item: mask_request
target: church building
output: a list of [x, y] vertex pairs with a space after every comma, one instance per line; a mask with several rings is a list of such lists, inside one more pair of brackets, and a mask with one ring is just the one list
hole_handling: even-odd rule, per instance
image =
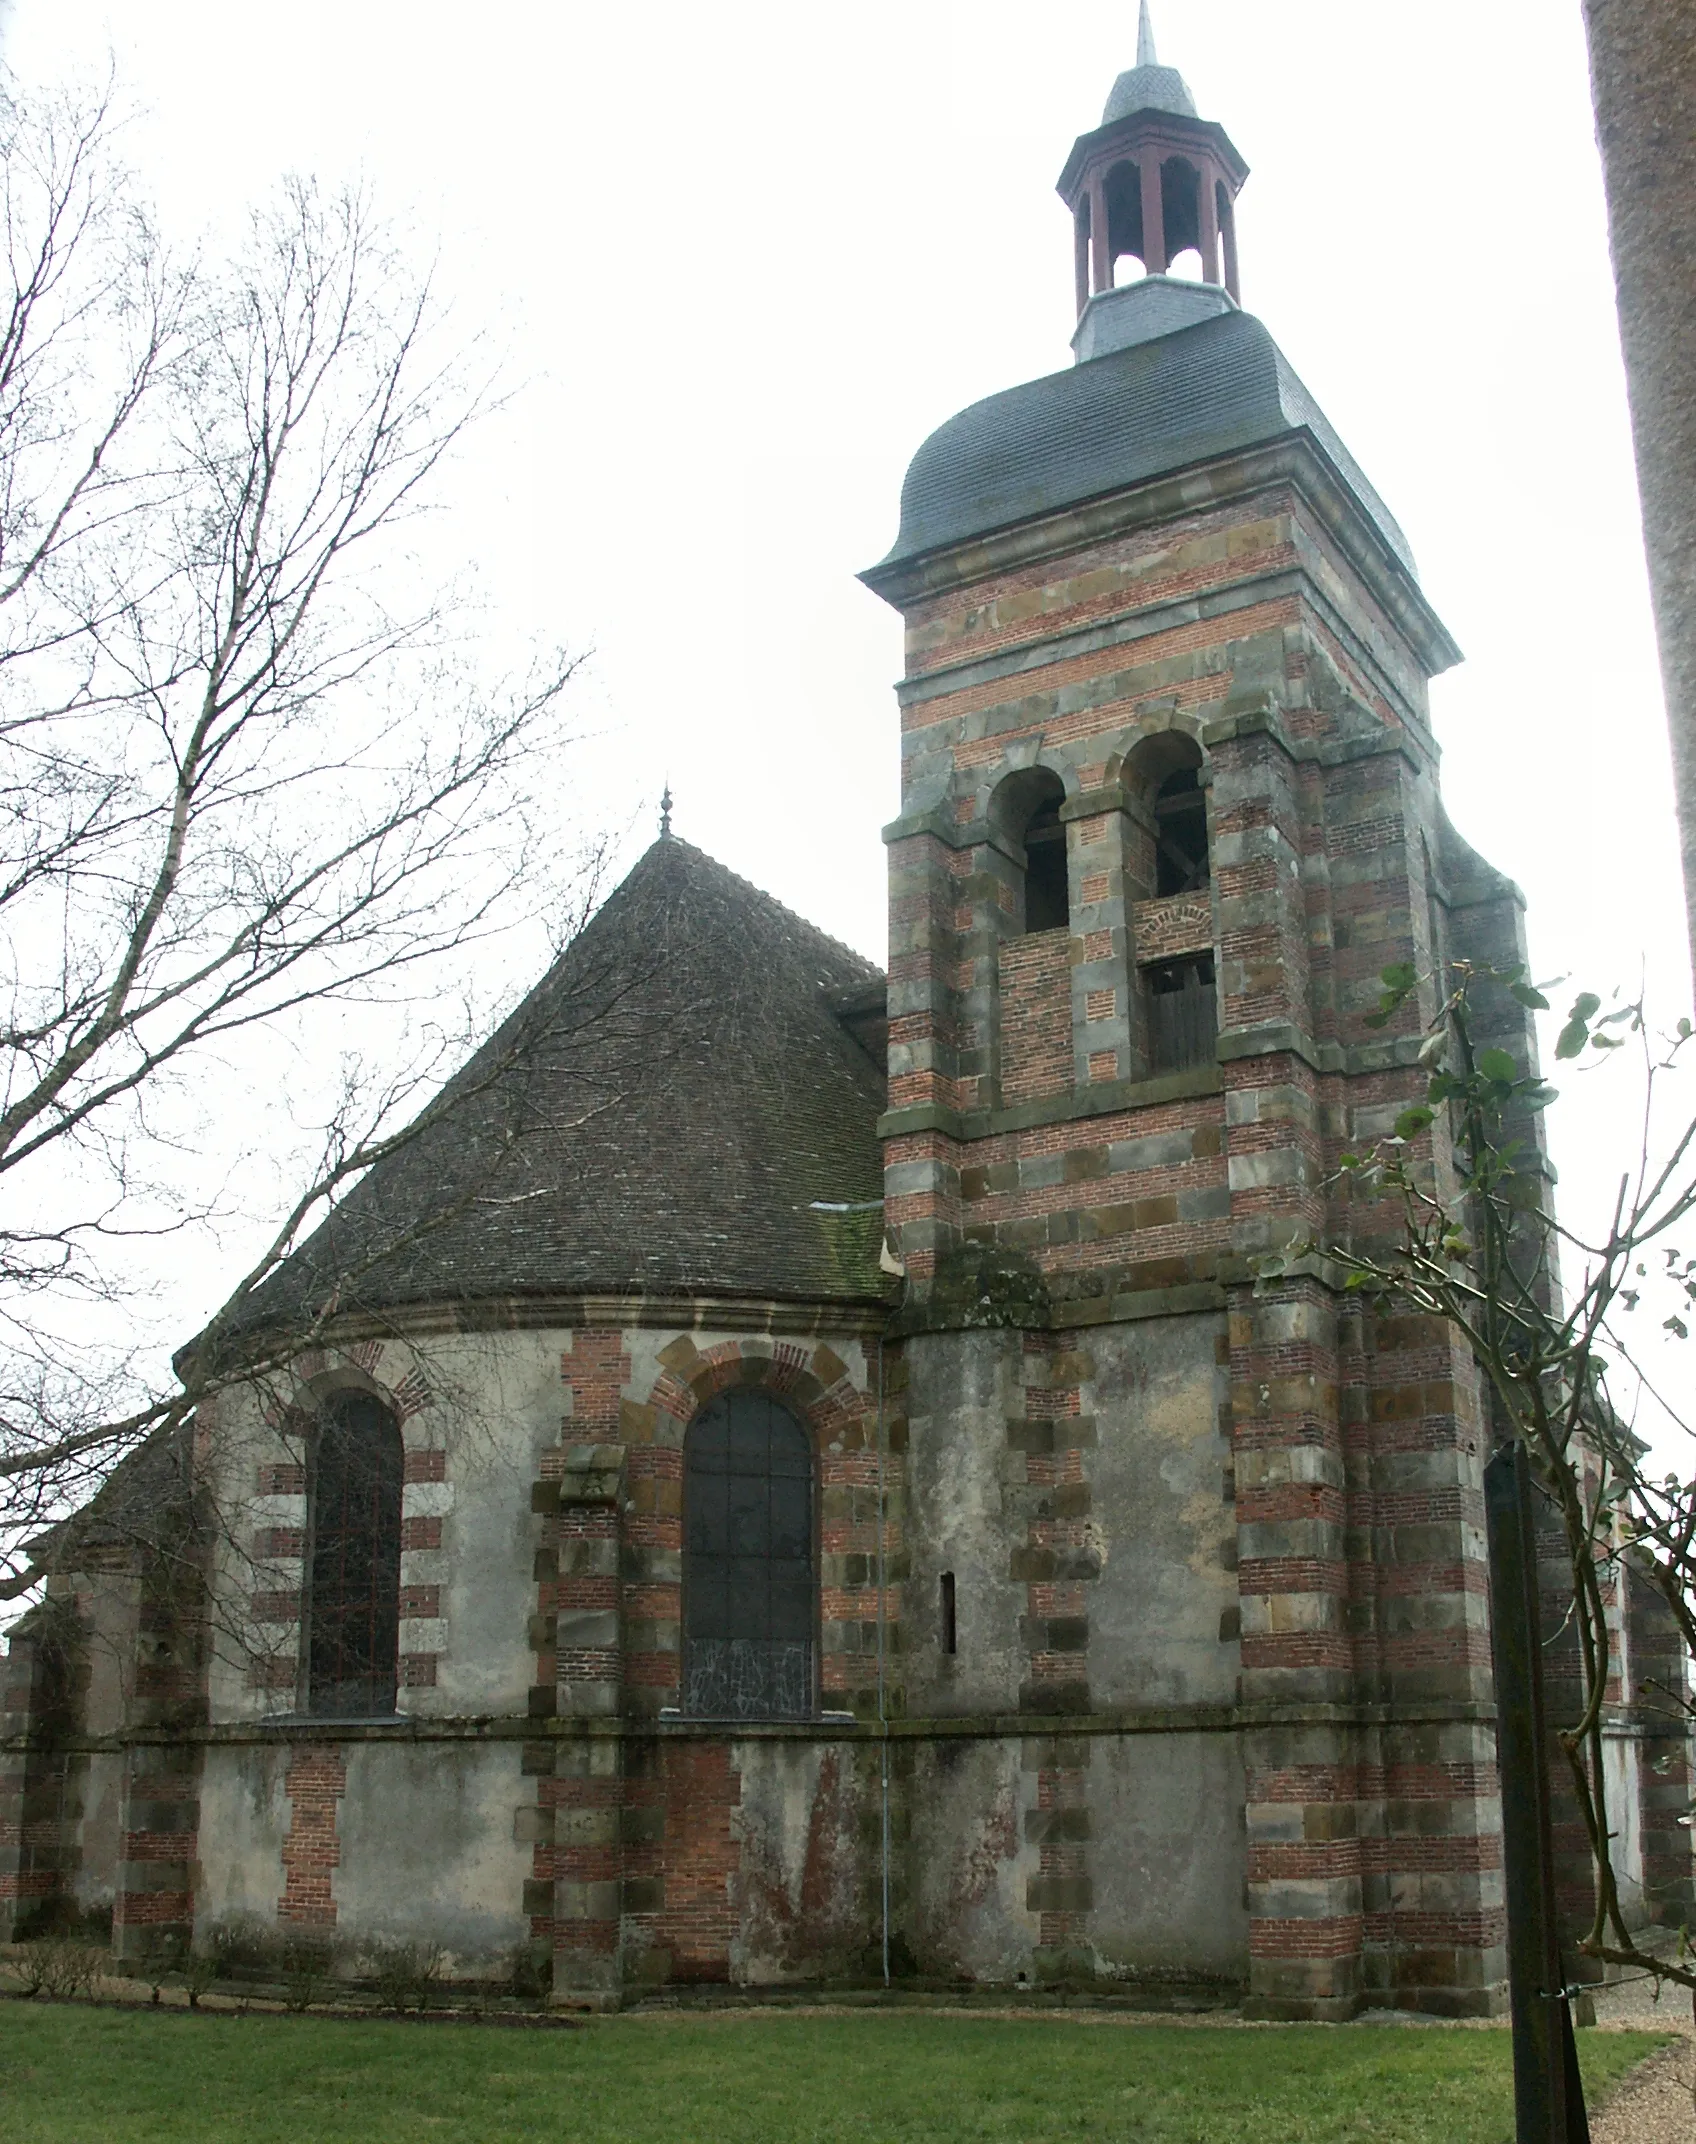
[[[106, 1915], [126, 1952], [251, 1925], [438, 1944], [468, 1981], [528, 1957], [558, 2003], [608, 2007], [680, 1984], [1065, 1988], [1324, 2020], [1387, 2004], [1471, 2016], [1505, 2008], [1504, 1913], [1481, 1480], [1487, 1439], [1476, 1370], [1442, 1323], [1373, 1312], [1319, 1256], [1263, 1271], [1286, 1246], [1389, 1225], [1337, 1187], [1339, 1157], [1372, 1145], [1425, 1090], [1417, 1058], [1444, 962], [1522, 959], [1521, 897], [1448, 824], [1427, 683], [1459, 659], [1392, 515], [1240, 293], [1235, 207], [1248, 167], [1147, 36], [1059, 173], [1077, 269], [1074, 364], [962, 410], [917, 450], [891, 550], [862, 577], [905, 620], [900, 815], [890, 826], [887, 976], [667, 830], [457, 1082], [416, 1141], [376, 1168], [274, 1283], [266, 1313], [312, 1336], [283, 1371], [201, 1409], [189, 1440], [142, 1452], [61, 1539], [51, 1599], [76, 1633], [71, 1666], [28, 1622], [13, 1638], [0, 1731], [0, 1922]], [[1688, 1899], [1691, 1851], [1622, 1730], [1618, 1789], [1636, 1879]], [[134, 1544], [124, 1501], [179, 1513], [197, 1575]], [[1392, 961], [1424, 979], [1388, 1028], [1368, 1023]], [[1494, 1040], [1533, 1060], [1527, 1017], [1503, 997]]]

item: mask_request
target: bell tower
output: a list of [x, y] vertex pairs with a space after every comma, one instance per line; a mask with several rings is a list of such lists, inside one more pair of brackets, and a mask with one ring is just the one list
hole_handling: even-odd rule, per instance
[[[864, 580], [904, 615], [901, 815], [891, 826], [886, 1214], [908, 1275], [899, 1321], [906, 1463], [901, 1664], [908, 1712], [974, 1721], [974, 1776], [1021, 1809], [1017, 1872], [971, 1925], [918, 1873], [911, 1939], [921, 1958], [988, 1950], [1049, 1977], [1121, 1980], [1150, 1969], [1242, 1983], [1259, 2015], [1337, 2018], [1371, 2002], [1486, 2013], [1503, 2004], [1504, 1934], [1483, 1557], [1481, 1405], [1473, 1368], [1440, 1324], [1367, 1315], [1320, 1260], [1263, 1281], [1267, 1255], [1375, 1217], [1341, 1210], [1337, 1157], [1382, 1135], [1424, 1088], [1416, 1057], [1437, 984], [1387, 1032], [1371, 1024], [1385, 965], [1517, 957], [1520, 897], [1453, 832], [1440, 801], [1426, 684], [1458, 659], [1393, 517], [1239, 291], [1234, 207], [1248, 167], [1154, 49], [1145, 3], [1137, 58], [1061, 174], [1079, 264], [1074, 365], [966, 408], [923, 443], [906, 474], [896, 543]], [[913, 1780], [914, 1871], [948, 1866], [958, 1793]], [[1502, 1040], [1528, 1054], [1523, 1014], [1504, 1004]]]

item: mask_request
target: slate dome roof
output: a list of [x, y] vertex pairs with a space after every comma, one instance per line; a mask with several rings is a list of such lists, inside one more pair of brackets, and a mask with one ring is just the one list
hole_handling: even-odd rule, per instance
[[1193, 98], [1181, 74], [1177, 69], [1157, 64], [1145, 64], [1123, 72], [1117, 77], [1104, 109], [1102, 124], [1107, 126], [1144, 108], [1176, 113], [1193, 118], [1199, 116]]
[[517, 1010], [443, 1091], [444, 1114], [358, 1183], [343, 1204], [279, 1272], [255, 1304], [259, 1323], [331, 1297], [343, 1311], [585, 1293], [733, 1296], [772, 1300], [879, 1302], [891, 1291], [879, 1268], [881, 1209], [829, 1214], [813, 1207], [878, 1201], [883, 1187], [876, 1123], [885, 1099], [885, 1071], [836, 1014], [834, 1001], [878, 986], [879, 970], [686, 842], [657, 840]]
[[864, 577], [875, 587], [888, 571], [925, 555], [1253, 446], [1304, 432], [1326, 457], [1402, 567], [1415, 575], [1414, 560], [1402, 531], [1264, 327], [1255, 317], [1234, 311], [1104, 355], [987, 398], [958, 413], [931, 434], [914, 456], [903, 484], [899, 533], [889, 554]]

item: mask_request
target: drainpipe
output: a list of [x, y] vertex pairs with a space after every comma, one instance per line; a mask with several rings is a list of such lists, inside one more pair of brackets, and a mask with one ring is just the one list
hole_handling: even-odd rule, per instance
[[877, 1550], [877, 1703], [880, 1734], [881, 1781], [881, 1909], [883, 1981], [886, 1989], [890, 1986], [890, 1777], [886, 1658], [886, 1535], [885, 1470], [886, 1426], [884, 1370], [884, 1340], [881, 1332], [877, 1339]]

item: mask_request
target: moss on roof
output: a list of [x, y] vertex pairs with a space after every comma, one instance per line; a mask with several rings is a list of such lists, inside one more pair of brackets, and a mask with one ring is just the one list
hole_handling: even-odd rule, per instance
[[817, 1211], [878, 1200], [882, 1187], [876, 1120], [884, 1102], [884, 1073], [836, 1017], [827, 999], [877, 981], [877, 969], [687, 843], [669, 837], [654, 844], [515, 1013], [448, 1087], [440, 1119], [366, 1177], [263, 1292], [261, 1309], [287, 1314], [331, 1296], [347, 1312], [491, 1298], [627, 1292], [878, 1303], [891, 1292], [878, 1267], [881, 1213]]

